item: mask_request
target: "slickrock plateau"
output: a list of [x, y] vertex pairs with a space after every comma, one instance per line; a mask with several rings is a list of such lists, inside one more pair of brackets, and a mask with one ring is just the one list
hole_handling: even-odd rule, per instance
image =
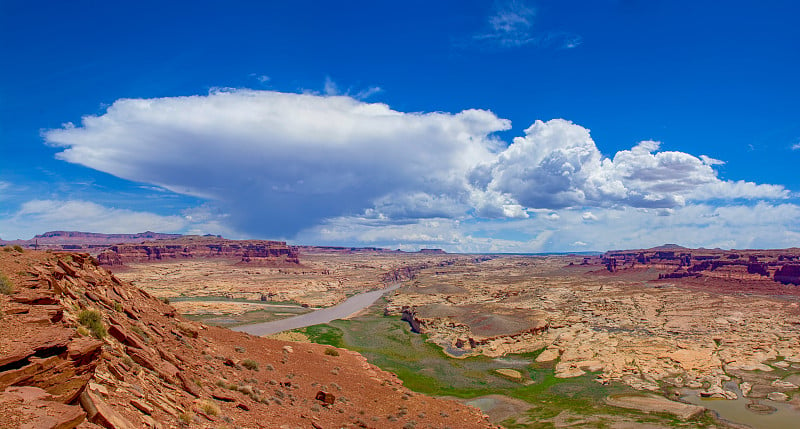
[[358, 250], [310, 247], [299, 247], [298, 257], [303, 264], [279, 267], [259, 266], [235, 263], [234, 259], [214, 258], [182, 259], [157, 264], [142, 262], [126, 262], [124, 267], [114, 266], [110, 267], [118, 276], [146, 289], [158, 297], [170, 298], [184, 314], [213, 309], [212, 301], [228, 300], [227, 306], [236, 305], [236, 301], [294, 303], [314, 307], [327, 307], [340, 303], [353, 294], [382, 287], [387, 284], [406, 280], [414, 276], [419, 269], [450, 264], [465, 264], [474, 260], [475, 256], [455, 255], [431, 255], [419, 253], [401, 253], [362, 249]]
[[[570, 378], [592, 373], [599, 383], [621, 382], [639, 390], [676, 394], [691, 390], [704, 397], [735, 399], [743, 395], [760, 402], [789, 401], [795, 408], [800, 406], [796, 380], [800, 377], [800, 288], [774, 281], [769, 274], [795, 265], [800, 251], [793, 249], [778, 251], [692, 252], [692, 259], [699, 253], [698, 265], [713, 260], [721, 263], [693, 271], [688, 255], [672, 251], [624, 252], [643, 262], [612, 263], [623, 252], [615, 252], [599, 257], [499, 257], [476, 265], [439, 267], [421, 270], [411, 283], [390, 296], [384, 313], [400, 316], [453, 357], [483, 356], [498, 357], [513, 353], [537, 353], [536, 362], [552, 362], [558, 378]], [[767, 274], [747, 272], [756, 264], [764, 264]], [[668, 276], [677, 271], [692, 272], [689, 276]], [[713, 253], [713, 259], [702, 259], [703, 253]], [[728, 263], [742, 259], [746, 263]]]
[[313, 428], [354, 427], [394, 428], [493, 427], [478, 410], [453, 401], [430, 398], [408, 390], [397, 377], [370, 364], [358, 353], [326, 346], [265, 339], [186, 321], [169, 305], [109, 273], [87, 254], [0, 251], [0, 271], [4, 273], [0, 312], [0, 427], [116, 428], [171, 427]]

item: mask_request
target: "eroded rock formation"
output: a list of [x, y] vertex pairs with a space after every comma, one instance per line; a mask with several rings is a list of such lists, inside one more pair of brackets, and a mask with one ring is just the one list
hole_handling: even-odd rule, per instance
[[[675, 279], [689, 277], [709, 277], [730, 280], [750, 280], [757, 281], [771, 278], [777, 282], [800, 285], [800, 265], [794, 262], [800, 258], [800, 249], [760, 250], [744, 250], [728, 251], [717, 249], [689, 249], [668, 244], [667, 251], [664, 247], [644, 250], [610, 251], [603, 255], [597, 262], [604, 265], [607, 271], [614, 273], [619, 271], [655, 269], [659, 271], [658, 279]], [[592, 263], [590, 258], [585, 264]]]
[[774, 280], [782, 283], [800, 285], [800, 265], [794, 264], [788, 264], [783, 266], [775, 272]]
[[8, 241], [0, 240], [0, 245], [19, 245], [26, 248], [41, 249], [83, 251], [95, 253], [110, 245], [125, 243], [138, 243], [146, 241], [181, 238], [182, 234], [168, 234], [149, 231], [132, 234], [112, 234], [72, 231], [50, 231], [35, 236], [28, 240], [14, 240]]
[[288, 266], [296, 266], [300, 264], [297, 251], [282, 241], [247, 240], [241, 241], [210, 237], [187, 236], [172, 240], [162, 240], [133, 244], [123, 244], [111, 246], [97, 256], [101, 265], [112, 266], [117, 266], [132, 262], [151, 262], [201, 258], [227, 258], [244, 264], [253, 265], [279, 267]]

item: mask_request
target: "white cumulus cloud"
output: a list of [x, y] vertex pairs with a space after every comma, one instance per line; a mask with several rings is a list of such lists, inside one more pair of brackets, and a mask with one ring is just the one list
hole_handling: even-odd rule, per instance
[[507, 149], [497, 154], [491, 162], [478, 165], [470, 173], [471, 184], [480, 195], [499, 195], [505, 200], [530, 208], [602, 207], [623, 206], [658, 208], [671, 208], [685, 205], [687, 200], [728, 199], [770, 199], [787, 198], [790, 194], [780, 185], [761, 185], [750, 182], [722, 181], [712, 166], [721, 162], [708, 157], [697, 157], [683, 152], [660, 151], [660, 142], [642, 141], [631, 149], [617, 152], [612, 159], [603, 157], [587, 129], [564, 119], [555, 119], [546, 122], [537, 121], [525, 131], [525, 137], [517, 137]]
[[[608, 221], [616, 209], [645, 209], [650, 217], [676, 218], [676, 209], [710, 200], [776, 200], [790, 197], [782, 186], [722, 180], [714, 167], [723, 161], [676, 151], [662, 151], [659, 142], [645, 141], [608, 157], [603, 155], [586, 128], [563, 119], [535, 122], [509, 145], [495, 138], [493, 133], [510, 129], [511, 123], [487, 110], [471, 109], [458, 112], [407, 113], [394, 110], [385, 104], [365, 102], [352, 97], [242, 90], [216, 90], [204, 96], [117, 100], [103, 115], [83, 117], [82, 123], [44, 132], [45, 141], [64, 150], [57, 157], [129, 180], [205, 199], [220, 215], [200, 225], [256, 236], [291, 239], [300, 231], [316, 231], [333, 240], [345, 231], [342, 218], [359, 224], [359, 237], [374, 243], [376, 239], [363, 228], [375, 230], [372, 234], [419, 242], [453, 242], [452, 236], [418, 228], [430, 219], [462, 221], [476, 218], [538, 222], [545, 221], [552, 228], [574, 222], [591, 224]], [[536, 246], [546, 246], [544, 240], [553, 230], [539, 231]], [[575, 236], [565, 246], [578, 241], [593, 243]]]
[[374, 201], [391, 194], [426, 194], [460, 200], [466, 198], [466, 172], [478, 162], [488, 160], [501, 145], [489, 134], [510, 128], [510, 123], [485, 110], [467, 110], [457, 113], [405, 113], [392, 110], [385, 104], [362, 102], [347, 96], [324, 96], [267, 91], [232, 90], [213, 92], [206, 96], [117, 100], [102, 116], [86, 116], [79, 127], [68, 126], [45, 133], [46, 142], [65, 148], [58, 158], [112, 174], [125, 179], [157, 185], [175, 192], [214, 200], [229, 210], [234, 226], [253, 233], [291, 235], [300, 228], [328, 217], [358, 213], [373, 206]]

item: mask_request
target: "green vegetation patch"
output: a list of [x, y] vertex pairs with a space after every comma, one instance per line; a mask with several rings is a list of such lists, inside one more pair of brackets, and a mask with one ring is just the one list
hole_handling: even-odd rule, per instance
[[[530, 408], [525, 412], [504, 420], [502, 424], [510, 428], [552, 428], [560, 418], [562, 423], [573, 420], [585, 422], [575, 427], [611, 427], [617, 422], [647, 423], [667, 427], [713, 427], [713, 420], [709, 415], [689, 422], [682, 422], [669, 415], [648, 414], [606, 405], [605, 399], [608, 395], [637, 392], [629, 386], [619, 383], [604, 385], [596, 382], [593, 373], [567, 379], [555, 378], [553, 367], [554, 363], [536, 363], [535, 359], [543, 350], [495, 359], [483, 356], [458, 359], [447, 356], [440, 347], [427, 341], [425, 335], [412, 333], [407, 324], [394, 317], [383, 317], [378, 304], [366, 315], [347, 320], [338, 320], [297, 330], [314, 342], [353, 350], [362, 354], [372, 363], [385, 370], [395, 373], [409, 389], [432, 396], [448, 396], [468, 400], [489, 395], [501, 395], [530, 403]], [[523, 380], [513, 380], [495, 371], [506, 368], [520, 372]]]
[[250, 359], [246, 359], [241, 362], [242, 366], [247, 369], [252, 370], [256, 370], [256, 372], [259, 368], [259, 364], [255, 361]]
[[102, 319], [101, 313], [95, 310], [82, 310], [79, 314], [79, 323], [90, 330], [95, 337], [102, 338], [107, 335], [107, 331]]
[[14, 293], [14, 287], [11, 281], [4, 273], [0, 272], [0, 294], [4, 294], [9, 295]]

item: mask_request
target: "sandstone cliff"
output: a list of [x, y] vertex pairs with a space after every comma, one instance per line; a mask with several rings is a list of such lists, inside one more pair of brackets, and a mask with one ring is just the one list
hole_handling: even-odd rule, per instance
[[297, 251], [284, 242], [259, 240], [232, 240], [214, 237], [185, 236], [174, 240], [161, 240], [146, 242], [138, 244], [123, 244], [111, 246], [99, 254], [97, 259], [101, 265], [110, 266], [117, 266], [132, 262], [146, 262], [163, 261], [198, 258], [226, 258], [250, 265], [274, 266], [278, 267], [300, 265]]
[[794, 264], [788, 264], [783, 266], [776, 272], [774, 277], [776, 282], [777, 281], [782, 283], [800, 285], [800, 265]]
[[148, 231], [140, 233], [130, 234], [112, 234], [72, 231], [50, 231], [35, 236], [28, 240], [14, 240], [8, 241], [0, 240], [0, 245], [19, 245], [25, 247], [32, 248], [37, 247], [41, 248], [64, 249], [93, 249], [121, 243], [142, 242], [148, 240], [176, 239], [183, 236], [180, 234], [167, 234]]
[[771, 279], [777, 282], [789, 284], [800, 284], [800, 266], [796, 261], [800, 260], [800, 249], [795, 248], [789, 249], [728, 250], [714, 249], [691, 249], [670, 245], [651, 249], [616, 251], [607, 252], [595, 262], [605, 265], [606, 270], [610, 272], [651, 269], [659, 271], [658, 279], [676, 279], [690, 277], [705, 277], [726, 280], [736, 280], [758, 282]]
[[349, 426], [391, 428], [412, 427], [492, 427], [478, 410], [449, 401], [430, 398], [408, 391], [396, 377], [373, 366], [355, 352], [325, 346], [269, 340], [183, 320], [171, 306], [116, 278], [86, 254], [57, 254], [30, 251], [0, 253], [0, 351], [0, 427], [117, 428], [172, 427], [234, 427], [251, 428], [302, 427], [320, 428]]

